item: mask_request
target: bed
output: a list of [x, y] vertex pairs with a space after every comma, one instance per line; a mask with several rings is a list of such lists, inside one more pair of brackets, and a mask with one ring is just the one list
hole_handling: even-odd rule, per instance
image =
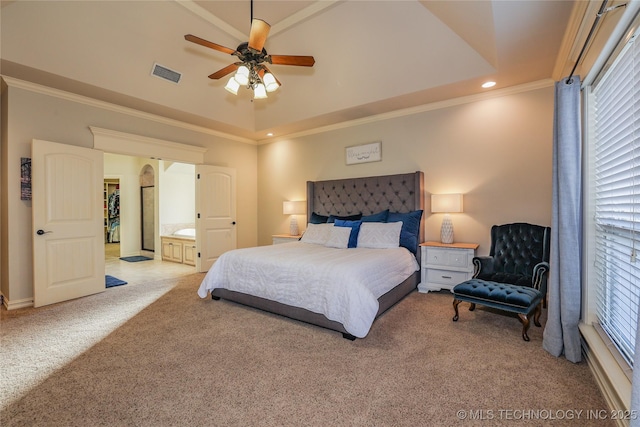
[[[198, 291], [199, 296], [232, 301], [340, 332], [348, 339], [365, 338], [375, 319], [415, 289], [420, 281], [420, 253], [418, 244], [424, 241], [424, 206], [423, 173], [419, 171], [413, 173], [322, 181], [307, 181], [307, 229], [300, 241], [275, 245], [233, 250], [222, 255], [206, 274]], [[378, 230], [400, 239], [400, 246], [387, 246]]]

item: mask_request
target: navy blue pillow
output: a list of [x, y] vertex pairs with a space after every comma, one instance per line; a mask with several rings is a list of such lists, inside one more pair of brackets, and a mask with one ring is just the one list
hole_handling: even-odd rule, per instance
[[337, 220], [341, 220], [354, 221], [360, 220], [362, 216], [362, 214], [353, 214], [355, 215], [342, 216], [334, 215], [330, 215], [328, 218], [327, 222], [329, 223], [333, 223]]
[[351, 231], [348, 244], [348, 248], [353, 248], [357, 247], [357, 241], [360, 228], [362, 221], [356, 221], [346, 220], [336, 219], [334, 225], [334, 226], [339, 227], [351, 227]]
[[389, 209], [373, 214], [369, 215], [364, 215], [361, 217], [361, 221], [364, 222], [387, 222], [389, 213]]
[[413, 253], [417, 253], [419, 241], [420, 223], [423, 211], [424, 210], [417, 210], [407, 213], [398, 213], [390, 212], [388, 218], [387, 222], [395, 222], [402, 221], [403, 223], [400, 235], [400, 246], [405, 247]]
[[315, 212], [313, 212], [309, 220], [310, 223], [317, 224], [327, 223], [329, 218], [330, 217], [326, 216], [320, 215]]

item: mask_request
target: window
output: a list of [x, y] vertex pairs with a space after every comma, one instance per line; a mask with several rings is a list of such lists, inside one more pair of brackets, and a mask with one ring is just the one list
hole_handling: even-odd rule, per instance
[[591, 148], [593, 173], [590, 177], [591, 197], [594, 204], [594, 268], [597, 285], [597, 319], [600, 324], [627, 362], [632, 366], [633, 362], [640, 297], [640, 44], [637, 31], [619, 54], [593, 90], [594, 134], [594, 144]]

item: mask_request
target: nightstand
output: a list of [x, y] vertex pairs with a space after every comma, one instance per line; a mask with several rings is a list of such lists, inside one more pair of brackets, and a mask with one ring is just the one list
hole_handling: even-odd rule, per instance
[[278, 234], [280, 235], [272, 235], [272, 240], [273, 238], [272, 244], [276, 244], [285, 243], [296, 241], [300, 239], [302, 235], [300, 235]]
[[472, 260], [479, 245], [474, 243], [461, 243], [445, 244], [438, 242], [426, 242], [421, 244], [421, 283], [417, 286], [420, 292], [438, 291], [442, 289], [447, 289], [451, 290], [456, 285], [472, 278], [474, 269]]

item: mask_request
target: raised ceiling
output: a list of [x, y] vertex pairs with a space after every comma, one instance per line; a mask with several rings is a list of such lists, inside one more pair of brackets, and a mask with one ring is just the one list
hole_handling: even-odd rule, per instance
[[[495, 79], [498, 89], [551, 78], [572, 12], [574, 1], [517, 0], [477, 1], [356, 0], [338, 1], [254, 1], [253, 15], [273, 25], [265, 47], [270, 54], [313, 55], [316, 61], [314, 68], [274, 65], [270, 67], [283, 86], [265, 100], [251, 100], [251, 91], [241, 88], [238, 97], [223, 90], [227, 78], [216, 81], [206, 77], [237, 58], [183, 40], [187, 33], [234, 49], [248, 38], [251, 12], [250, 1], [18, 1], [1, 2], [1, 74], [175, 119], [255, 141], [265, 139], [268, 131], [280, 136], [481, 92], [481, 82]], [[155, 62], [183, 74], [178, 85], [150, 75]]]

